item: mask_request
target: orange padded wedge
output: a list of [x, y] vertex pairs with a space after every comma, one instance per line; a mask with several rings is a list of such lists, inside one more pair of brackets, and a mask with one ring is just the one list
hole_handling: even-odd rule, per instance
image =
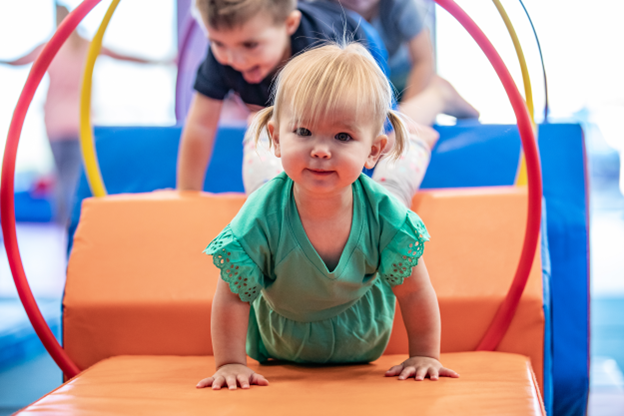
[[417, 382], [412, 379], [404, 381], [383, 377], [384, 372], [391, 366], [404, 360], [406, 356], [387, 355], [375, 362], [365, 365], [322, 367], [311, 367], [287, 365], [260, 365], [251, 362], [250, 367], [267, 378], [271, 384], [266, 387], [253, 386], [248, 390], [230, 391], [226, 390], [196, 389], [195, 385], [201, 379], [210, 376], [215, 364], [212, 357], [127, 356], [115, 357], [102, 361], [22, 411], [20, 415], [37, 414], [144, 415], [242, 415], [246, 414], [295, 415], [353, 415], [412, 414], [427, 415], [456, 414], [465, 416], [534, 415], [545, 415], [527, 357], [513, 354], [489, 352], [443, 354], [441, 358], [445, 365], [455, 369], [462, 375], [459, 379], [443, 378], [435, 382], [428, 380]]
[[[101, 360], [119, 355], [212, 355], [209, 323], [211, 302], [219, 274], [210, 257], [201, 253], [206, 246], [234, 216], [245, 200], [241, 195], [180, 194], [174, 191], [161, 191], [148, 194], [119, 195], [85, 200], [70, 259], [64, 302], [63, 335], [65, 349], [80, 368], [85, 369]], [[432, 237], [425, 250], [425, 258], [440, 304], [442, 319], [442, 352], [474, 351], [507, 292], [518, 262], [526, 218], [526, 190], [510, 187], [425, 191], [415, 198], [413, 207], [423, 219]], [[540, 385], [542, 378], [542, 359], [544, 320], [542, 309], [541, 268], [538, 254], [516, 316], [498, 350], [530, 356]], [[398, 313], [387, 354], [407, 353], [406, 334]]]

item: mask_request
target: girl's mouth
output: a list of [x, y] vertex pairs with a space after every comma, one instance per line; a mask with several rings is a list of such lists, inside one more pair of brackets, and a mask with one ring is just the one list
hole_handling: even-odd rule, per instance
[[330, 170], [311, 169], [307, 169], [311, 172], [316, 175], [327, 176], [334, 172]]

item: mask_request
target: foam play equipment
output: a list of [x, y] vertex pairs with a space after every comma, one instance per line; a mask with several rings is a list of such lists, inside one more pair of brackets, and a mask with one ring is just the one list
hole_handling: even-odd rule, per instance
[[498, 416], [502, 414], [511, 416], [546, 415], [544, 411], [531, 376], [531, 364], [526, 357], [514, 354], [489, 352], [442, 354], [441, 360], [461, 372], [460, 380], [446, 379], [416, 383], [412, 380], [400, 382], [382, 376], [388, 367], [404, 359], [404, 355], [386, 355], [371, 364], [349, 366], [313, 367], [286, 365], [261, 366], [250, 362], [251, 369], [262, 372], [270, 381], [270, 387], [253, 387], [247, 391], [212, 391], [208, 389], [198, 390], [193, 386], [215, 365], [212, 357], [132, 356], [120, 356], [101, 361], [75, 378], [25, 409], [18, 414], [104, 414], [127, 415], [145, 414], [154, 415], [233, 415], [255, 413], [277, 415], [378, 415], [383, 413], [434, 415], [455, 413], [463, 415]]
[[[540, 126], [540, 156], [542, 163], [546, 212], [545, 220], [550, 256], [550, 264], [544, 259], [543, 307], [546, 320], [544, 336], [544, 402], [556, 409], [552, 414], [584, 414], [587, 398], [589, 368], [588, 331], [588, 213], [583, 136], [580, 126], [573, 124], [549, 124]], [[513, 185], [520, 146], [518, 131], [513, 126], [501, 125], [464, 124], [455, 126], [437, 126], [440, 137], [422, 186], [428, 189]], [[111, 194], [144, 192], [175, 187], [175, 166], [181, 127], [95, 127], [95, 137], [103, 174]], [[214, 193], [243, 192], [240, 165], [242, 158], [242, 128], [224, 127], [218, 131], [214, 156], [206, 174], [205, 190]], [[81, 211], [81, 202], [90, 196], [89, 187], [83, 175], [78, 191], [78, 198], [73, 213], [72, 230], [77, 226]]]
[[[512, 330], [515, 318], [513, 313], [519, 305], [518, 314], [524, 304], [524, 297], [520, 297], [528, 278], [529, 284], [526, 289], [529, 293], [534, 269], [540, 270], [539, 264], [533, 263], [534, 259], [539, 228], [541, 209], [541, 182], [539, 176], [539, 163], [536, 164], [537, 154], [525, 106], [502, 62], [489, 43], [476, 27], [452, 1], [440, 0], [441, 4], [462, 22], [494, 63], [497, 71], [510, 97], [518, 119], [519, 127], [527, 157], [533, 161], [532, 169], [529, 169], [528, 212], [527, 232], [522, 251], [519, 270], [513, 280], [511, 291], [505, 296], [506, 300], [495, 306], [493, 313], [494, 323], [479, 342], [478, 347], [492, 349], [497, 346], [501, 349], [507, 335], [507, 327]], [[16, 116], [12, 122], [7, 145], [8, 158], [3, 165], [2, 204], [3, 208], [2, 219], [4, 232], [8, 242], [7, 249], [9, 253], [11, 266], [23, 301], [35, 326], [38, 319], [36, 303], [28, 297], [28, 286], [24, 275], [14, 239], [14, 230], [6, 230], [6, 225], [14, 227], [10, 213], [5, 215], [6, 208], [12, 209], [12, 199], [9, 195], [13, 189], [4, 185], [7, 172], [11, 181], [14, 168], [14, 159], [24, 114], [31, 98], [26, 93], [26, 98], [21, 97], [16, 112]], [[54, 357], [64, 369], [67, 375], [78, 370], [70, 365], [74, 363], [65, 354], [67, 352], [53, 345], [50, 348]], [[25, 90], [32, 91], [38, 83], [37, 77], [46, 63], [46, 59], [50, 59], [56, 53], [53, 46], [47, 51], [41, 65], [35, 64], [36, 69], [34, 78], [29, 77]], [[65, 32], [76, 20], [81, 13], [96, 2], [84, 2], [90, 6], [84, 6], [80, 12], [73, 12], [68, 20], [73, 22], [66, 25]], [[543, 337], [540, 344], [540, 348], [545, 346], [546, 330], [547, 322], [542, 312], [541, 331]], [[529, 393], [532, 397], [531, 402], [539, 401], [539, 390], [535, 381], [532, 388], [527, 389], [533, 393]], [[515, 412], [508, 403], [502, 407], [495, 408], [496, 413], [508, 413]], [[528, 380], [533, 378], [528, 370], [529, 375], [514, 372], [514, 375]], [[54, 344], [53, 340], [46, 336], [43, 330], [41, 336], [47, 344]], [[64, 35], [55, 35], [53, 45], [57, 45], [59, 41]], [[490, 400], [479, 403], [474, 403], [478, 408], [483, 403], [489, 407]], [[89, 348], [96, 349], [98, 345], [90, 345]], [[72, 403], [68, 403], [68, 409], [71, 409]], [[514, 346], [520, 341], [514, 341]], [[540, 311], [544, 310], [540, 304]], [[531, 321], [534, 326], [536, 321]], [[539, 290], [541, 296], [543, 290]], [[114, 396], [108, 396], [110, 400]], [[53, 402], [58, 398], [52, 398]], [[490, 393], [496, 395], [495, 391]]]
[[[93, 198], [85, 201], [81, 221], [74, 238], [74, 245], [70, 259], [63, 308], [63, 343], [66, 352], [82, 370], [101, 360], [119, 355], [211, 355], [212, 351], [208, 324], [213, 296], [220, 272], [201, 251], [232, 219], [244, 201], [243, 195], [202, 195], [169, 191], [160, 191], [155, 193], [111, 196], [105, 199]], [[423, 192], [415, 198], [413, 208], [421, 216], [433, 238], [426, 248], [427, 264], [440, 305], [443, 324], [442, 352], [475, 351], [508, 290], [523, 241], [527, 197], [526, 189], [506, 187], [431, 191]], [[542, 306], [542, 279], [540, 253], [536, 254], [519, 308], [498, 350], [530, 356], [538, 381], [542, 384], [544, 317]], [[387, 353], [407, 354], [407, 336], [399, 312]]]

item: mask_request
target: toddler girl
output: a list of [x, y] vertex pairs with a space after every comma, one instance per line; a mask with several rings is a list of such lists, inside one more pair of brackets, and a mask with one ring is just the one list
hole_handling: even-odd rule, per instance
[[458, 377], [454, 371], [444, 368], [438, 360], [440, 344], [440, 321], [438, 305], [422, 256], [428, 234], [421, 220], [381, 186], [362, 174], [362, 168], [374, 168], [388, 140], [383, 132], [386, 119], [392, 124], [396, 137], [394, 156], [400, 155], [409, 135], [400, 115], [392, 110], [392, 88], [367, 50], [356, 42], [344, 46], [330, 45], [311, 50], [292, 59], [277, 78], [273, 106], [259, 112], [248, 133], [256, 141], [265, 127], [276, 156], [282, 159], [284, 171], [249, 196], [237, 216], [205, 249], [221, 272], [213, 304], [211, 328], [216, 370], [213, 376], [200, 381], [197, 387], [249, 388], [250, 384], [269, 385], [267, 380], [246, 366], [246, 354], [261, 362], [276, 359], [300, 363], [349, 363], [374, 361], [384, 352], [392, 330], [396, 297], [399, 302], [409, 338], [409, 358], [388, 370], [385, 375], [421, 380], [427, 376], [434, 380], [441, 376]]

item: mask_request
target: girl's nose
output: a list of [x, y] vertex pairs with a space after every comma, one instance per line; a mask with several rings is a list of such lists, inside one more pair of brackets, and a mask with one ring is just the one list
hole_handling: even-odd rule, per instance
[[329, 145], [323, 141], [317, 141], [313, 146], [311, 153], [311, 156], [314, 158], [327, 159], [331, 158], [331, 152], [329, 148]]

